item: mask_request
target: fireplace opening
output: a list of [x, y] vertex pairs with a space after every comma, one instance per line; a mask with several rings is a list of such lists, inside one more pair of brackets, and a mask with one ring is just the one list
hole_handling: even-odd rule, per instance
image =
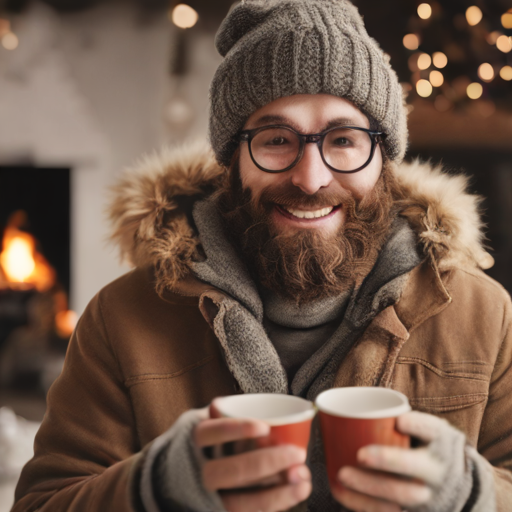
[[9, 390], [44, 393], [60, 372], [70, 335], [76, 322], [76, 315], [69, 310], [68, 301], [70, 284], [70, 168], [42, 168], [11, 166], [2, 166], [0, 170], [0, 390]]

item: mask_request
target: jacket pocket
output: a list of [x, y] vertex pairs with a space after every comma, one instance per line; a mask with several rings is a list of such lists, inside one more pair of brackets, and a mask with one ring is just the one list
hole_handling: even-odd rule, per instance
[[392, 387], [406, 394], [413, 409], [445, 418], [453, 425], [465, 432], [470, 442], [476, 444], [484, 411], [488, 400], [489, 384], [493, 368], [492, 365], [483, 361], [469, 360], [434, 362], [422, 358], [398, 356], [395, 368]]

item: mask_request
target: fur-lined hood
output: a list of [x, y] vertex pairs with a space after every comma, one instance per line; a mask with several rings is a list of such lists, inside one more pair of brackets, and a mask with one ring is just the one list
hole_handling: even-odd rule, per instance
[[[193, 201], [210, 194], [218, 188], [225, 170], [217, 164], [212, 152], [204, 145], [197, 144], [175, 149], [166, 149], [144, 158], [135, 166], [127, 171], [113, 191], [113, 198], [108, 212], [113, 228], [112, 239], [120, 245], [121, 257], [135, 266], [152, 265], [158, 270], [158, 289], [172, 288], [187, 275], [199, 241], [187, 218]], [[484, 249], [483, 225], [479, 212], [480, 197], [467, 193], [467, 176], [446, 174], [441, 168], [414, 161], [393, 168], [402, 195], [401, 212], [416, 232], [426, 257], [431, 258], [441, 271], [458, 266], [469, 266], [485, 269], [493, 266], [493, 259]]]

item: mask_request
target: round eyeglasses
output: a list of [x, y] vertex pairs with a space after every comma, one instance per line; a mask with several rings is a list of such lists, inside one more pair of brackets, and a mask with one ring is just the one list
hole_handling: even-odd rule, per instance
[[355, 173], [365, 168], [373, 158], [376, 146], [385, 139], [386, 134], [359, 127], [345, 126], [331, 128], [323, 132], [315, 134], [302, 134], [287, 126], [273, 125], [242, 131], [240, 135], [240, 141], [248, 143], [250, 155], [255, 165], [264, 172], [277, 173], [288, 171], [300, 162], [303, 156], [306, 143], [316, 143], [322, 159], [326, 166], [337, 173]]

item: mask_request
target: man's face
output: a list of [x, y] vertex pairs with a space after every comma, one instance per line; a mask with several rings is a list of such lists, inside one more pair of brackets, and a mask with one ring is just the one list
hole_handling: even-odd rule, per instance
[[[336, 173], [325, 165], [316, 144], [307, 144], [301, 161], [293, 168], [282, 173], [267, 173], [259, 169], [252, 161], [247, 143], [242, 143], [240, 149], [240, 175], [243, 188], [251, 190], [253, 202], [257, 202], [262, 194], [266, 200], [275, 190], [277, 201], [270, 210], [270, 218], [276, 233], [285, 234], [306, 230], [311, 230], [326, 237], [332, 236], [342, 228], [346, 217], [346, 210], [339, 198], [348, 193], [358, 201], [372, 191], [379, 178], [382, 168], [382, 154], [378, 146], [369, 165], [360, 171], [353, 174]], [[330, 95], [321, 94], [317, 95], [297, 95], [278, 99], [255, 112], [248, 120], [244, 129], [251, 129], [274, 124], [288, 126], [303, 134], [319, 133], [336, 124], [369, 128], [368, 118], [349, 101]], [[288, 194], [281, 195], [279, 191], [293, 192], [289, 201], [279, 204], [279, 198]], [[302, 218], [304, 212], [312, 212], [322, 217]]]
[[[323, 297], [334, 296], [361, 283], [375, 262], [393, 219], [392, 174], [384, 166], [379, 146], [370, 164], [358, 172], [351, 174], [337, 173], [325, 165], [316, 144], [307, 144], [302, 160], [294, 167], [282, 173], [267, 173], [258, 168], [251, 159], [247, 142], [241, 142], [239, 155], [235, 156], [226, 185], [219, 197], [219, 208], [226, 222], [227, 231], [255, 278], [262, 286], [299, 303], [306, 303]], [[299, 95], [277, 100], [254, 113], [246, 123], [245, 130], [277, 124], [288, 126], [300, 133], [310, 134], [322, 132], [333, 124], [369, 128], [369, 120], [348, 101], [328, 95]], [[343, 137], [335, 140], [337, 144], [343, 144]]]

